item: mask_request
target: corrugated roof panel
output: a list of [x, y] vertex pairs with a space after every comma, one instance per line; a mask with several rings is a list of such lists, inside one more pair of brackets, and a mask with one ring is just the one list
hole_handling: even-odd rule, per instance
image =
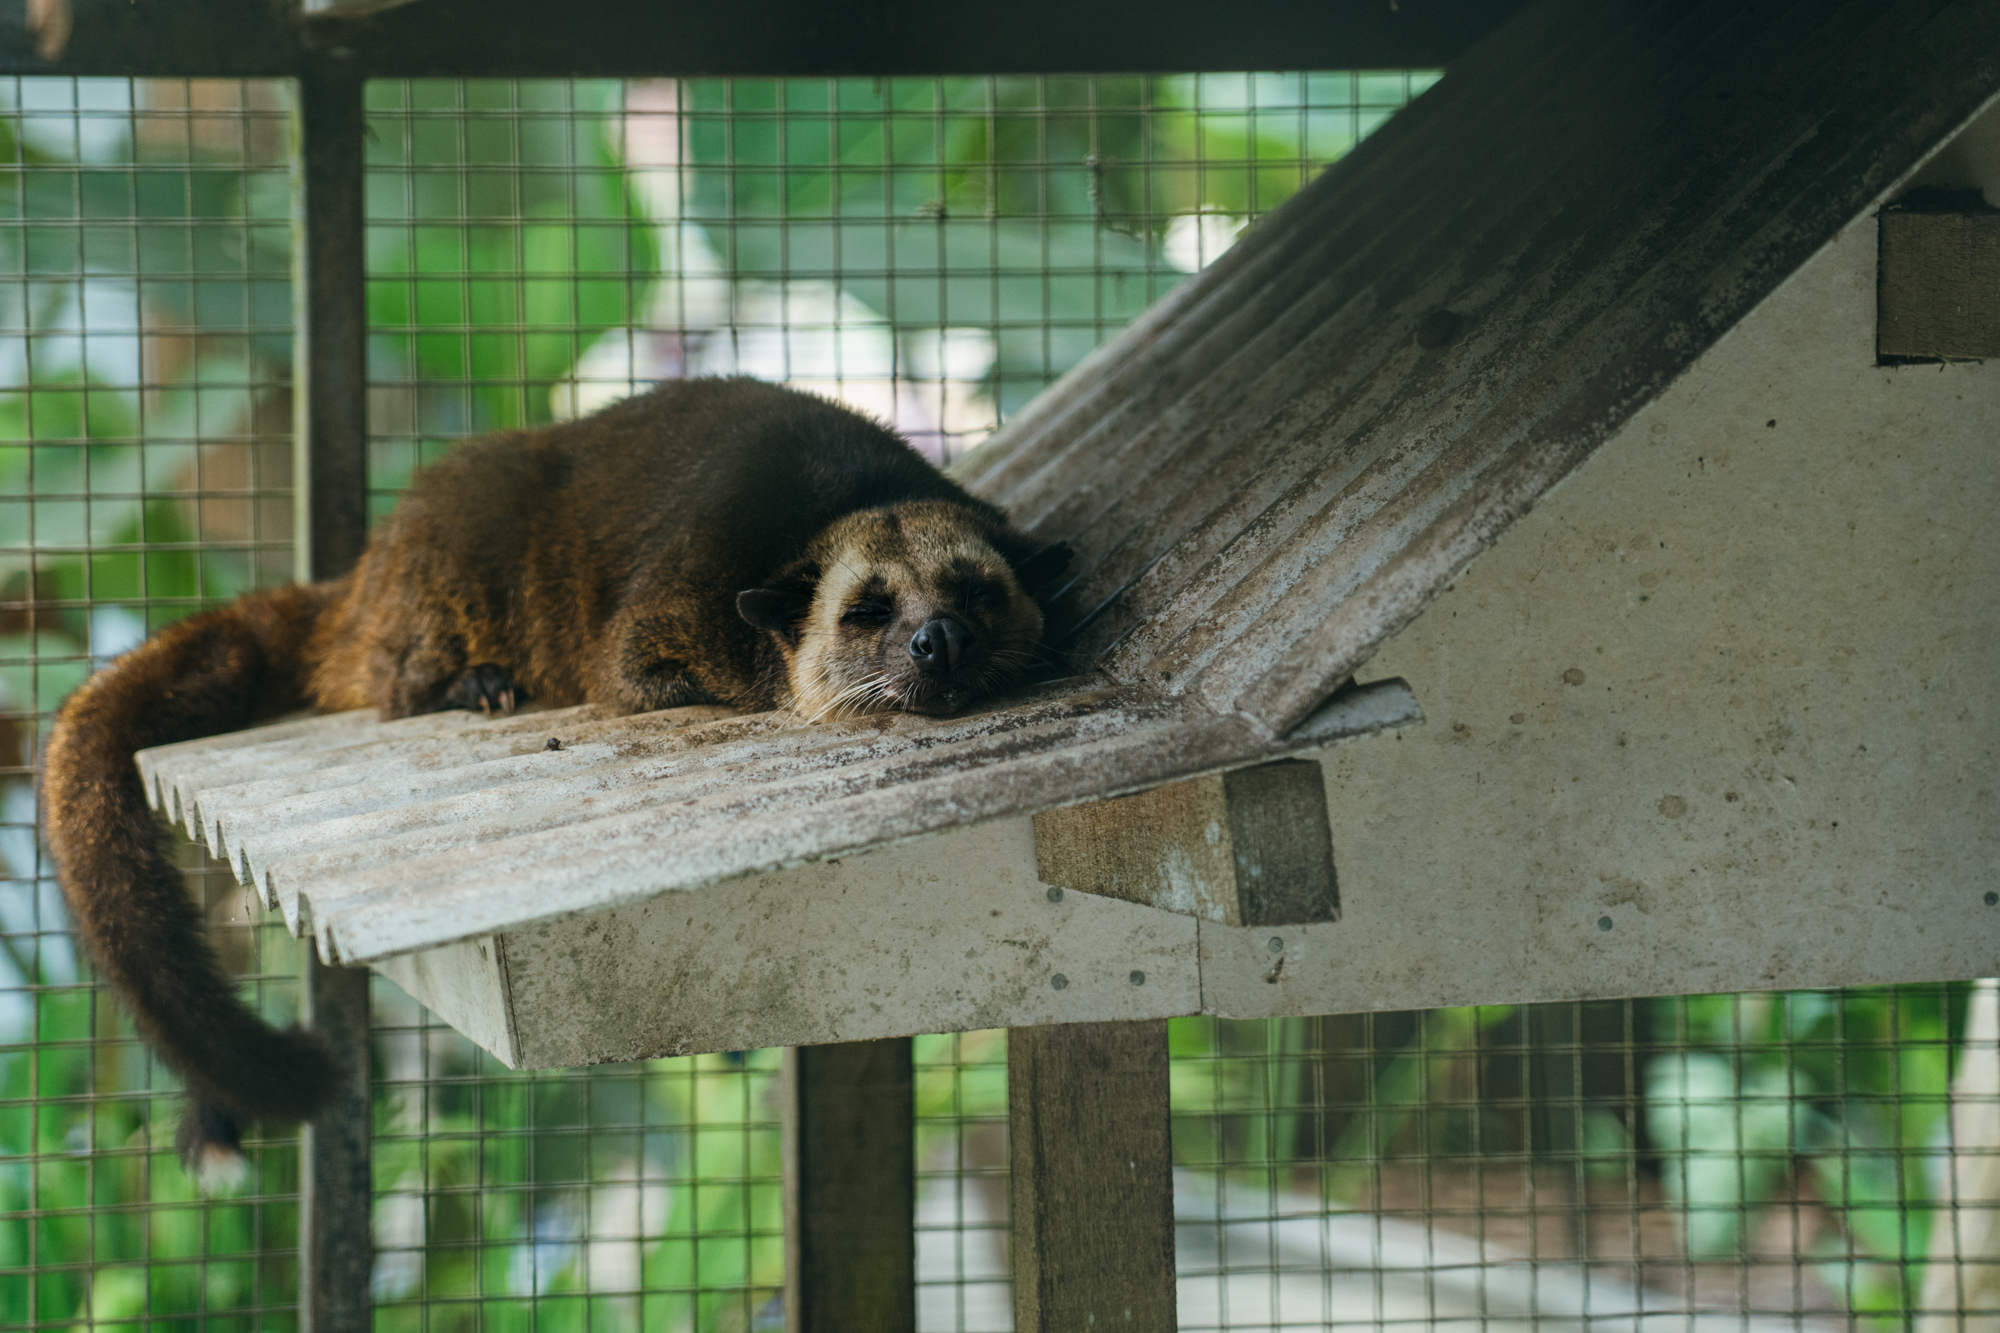
[[921, 834], [1240, 766], [1417, 717], [1400, 682], [1327, 697], [1499, 533], [2000, 89], [2000, 6], [1984, 0], [1822, 5], [1545, 0], [1508, 23], [1417, 102], [1024, 411], [959, 471], [1031, 530], [1077, 547], [1077, 571], [1053, 622], [1083, 674], [971, 718], [878, 717], [811, 726], [774, 715], [717, 719], [713, 712], [616, 719], [591, 708], [497, 720], [450, 714], [378, 726], [346, 715], [142, 755], [148, 786], [343, 958], [371, 959]]
[[[578, 708], [430, 728], [354, 748], [357, 714], [324, 718], [221, 754], [261, 750], [288, 771], [270, 780], [216, 783], [242, 771], [196, 745], [147, 752], [142, 762], [149, 791], [262, 891], [296, 930], [316, 929], [328, 957], [369, 959], [705, 884], [806, 859], [1231, 767], [1270, 748], [1246, 719], [1213, 714], [1143, 688], [1083, 689], [1070, 680], [1009, 708], [945, 721], [895, 713], [812, 725], [774, 714], [714, 719], [708, 708], [620, 718]], [[1350, 691], [1274, 753], [1290, 752], [1418, 720], [1414, 702], [1400, 681]]]
[[[1167, 680], [1225, 711], [1246, 710], [1280, 732], [1300, 718], [1502, 530], [1993, 92], [2000, 6], [1961, 4], [1782, 6], [1551, 3], [1502, 30], [1422, 100], [1245, 237], [1243, 256], [1200, 275], [1159, 317], [1133, 329], [1065, 386], [1059, 414], [1029, 416], [997, 437], [967, 468], [977, 489], [1039, 532], [1070, 538], [1084, 557], [1070, 595], [1074, 652], [1126, 680]], [[1441, 309], [1457, 324], [1440, 346], [1419, 335]]]

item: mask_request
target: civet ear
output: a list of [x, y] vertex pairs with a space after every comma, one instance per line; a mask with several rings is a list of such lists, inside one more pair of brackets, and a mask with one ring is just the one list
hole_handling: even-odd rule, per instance
[[1068, 543], [1038, 544], [1021, 540], [1014, 550], [1002, 549], [1021, 587], [1031, 595], [1061, 576], [1071, 563], [1074, 553]]
[[811, 562], [801, 562], [777, 573], [763, 586], [739, 592], [736, 603], [739, 615], [751, 625], [776, 635], [788, 646], [795, 647], [818, 584], [820, 570]]

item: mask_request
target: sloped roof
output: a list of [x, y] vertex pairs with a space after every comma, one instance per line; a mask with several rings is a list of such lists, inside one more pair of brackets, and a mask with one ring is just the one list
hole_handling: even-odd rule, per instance
[[1407, 694], [1388, 687], [1329, 700], [1341, 683], [1507, 526], [2000, 89], [2000, 8], [1989, 1], [1783, 6], [1547, 0], [1507, 23], [1406, 111], [1032, 405], [960, 468], [970, 485], [1038, 534], [1070, 540], [1081, 555], [1056, 626], [1081, 675], [970, 719], [894, 717], [808, 728], [772, 715], [702, 722], [569, 711], [490, 723], [458, 716], [387, 724], [332, 718], [151, 752], [141, 760], [152, 787], [257, 874], [274, 901], [305, 906], [327, 952], [361, 961], [921, 834], [1236, 767], [1412, 718]]
[[1514, 18], [1394, 120], [1064, 379], [967, 460], [960, 476], [1031, 531], [1068, 538], [1081, 554], [1070, 648], [1120, 681], [1151, 680], [1284, 734], [1416, 613], [1472, 558], [1804, 262], [2000, 90], [2000, 5], [1976, 1], [1788, 6], [1547, 0]]

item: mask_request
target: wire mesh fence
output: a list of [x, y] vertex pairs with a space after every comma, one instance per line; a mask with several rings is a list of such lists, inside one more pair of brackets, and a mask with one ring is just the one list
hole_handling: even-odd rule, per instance
[[[1421, 73], [1134, 77], [370, 83], [367, 94], [371, 504], [383, 513], [415, 469], [468, 433], [570, 417], [666, 376], [742, 372], [831, 393], [891, 421], [940, 462], [954, 458], [1430, 82]], [[1183, 1328], [1992, 1328], [2000, 1103], [1994, 991], [1960, 985], [1172, 1025]], [[35, 835], [34, 758], [51, 709], [85, 674], [163, 622], [292, 573], [289, 92], [277, 82], [20, 79], [0, 85], [0, 712], [8, 745], [0, 775], [0, 1328], [293, 1324], [297, 1172], [293, 1137], [266, 1126], [251, 1189], [235, 1200], [196, 1200], [169, 1155], [175, 1093], [77, 957]], [[507, 1071], [379, 978], [375, 983], [375, 1300], [382, 1329], [777, 1328], [783, 1249], [773, 1051], [525, 1075]], [[925, 1329], [1008, 1328], [1005, 1043], [998, 1033], [917, 1040], [919, 1313]], [[224, 948], [274, 1020], [292, 1017], [296, 947], [191, 848], [183, 856]]]
[[1338, 74], [790, 80], [373, 82], [368, 90], [372, 478], [379, 510], [420, 462], [468, 432], [549, 421], [593, 408], [664, 377], [743, 373], [828, 393], [893, 423], [931, 457], [947, 463], [1321, 169], [1433, 80], [1432, 74]]
[[376, 1328], [753, 1329], [782, 1327], [783, 1238], [776, 1050], [706, 1056], [522, 1076], [507, 1070], [379, 978], [373, 998], [377, 1070], [374, 1149], [376, 1259], [372, 1283]]
[[[49, 712], [88, 672], [165, 622], [292, 573], [289, 110], [283, 87], [254, 81], [0, 80], [0, 675], [0, 877], [0, 1322], [11, 1328], [106, 1324], [167, 1311], [196, 1313], [215, 1327], [288, 1327], [296, 1297], [296, 1153], [290, 1131], [274, 1127], [249, 1145], [257, 1184], [241, 1201], [201, 1205], [171, 1159], [175, 1091], [79, 961], [38, 842], [34, 766]], [[284, 932], [261, 924], [230, 877], [183, 849], [219, 946], [274, 1019], [292, 1016], [296, 949]]]
[[1294, 1327], [1799, 1329], [1980, 1327], [1993, 1317], [1991, 1256], [1965, 1248], [1995, 1206], [1972, 1175], [1990, 1171], [2000, 1086], [1992, 1073], [1995, 993], [1985, 982], [1976, 1001], [1964, 985], [1492, 1007], [1243, 1024], [1188, 1020], [1175, 1027], [1174, 1098], [1183, 1330]]
[[[2000, 991], [1988, 983], [1471, 1008], [1255, 1022], [1186, 1018], [1170, 1025], [1180, 1323], [1182, 1330], [1353, 1329], [1984, 1329], [2000, 1311], [1993, 1225], [2000, 1217]], [[919, 1046], [919, 1310], [925, 1329], [1008, 1329], [1004, 1041], [980, 1032]]]

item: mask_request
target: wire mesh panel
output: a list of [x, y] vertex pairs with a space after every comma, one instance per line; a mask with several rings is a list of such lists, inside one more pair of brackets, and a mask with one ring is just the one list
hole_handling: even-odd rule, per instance
[[758, 1329], [782, 1327], [783, 1240], [776, 1051], [707, 1056], [523, 1076], [512, 1074], [379, 978], [374, 993], [377, 1069], [374, 1155], [376, 1260], [373, 1281], [377, 1329]]
[[[291, 1135], [251, 1139], [252, 1184], [237, 1200], [197, 1201], [170, 1152], [178, 1095], [79, 957], [38, 839], [34, 768], [52, 708], [91, 670], [166, 622], [292, 574], [290, 207], [287, 92], [271, 82], [34, 78], [0, 81], [0, 729], [0, 1173], [0, 1326], [17, 1329], [200, 1317], [212, 1328], [288, 1328], [296, 1296], [296, 1151]], [[280, 1022], [293, 1016], [297, 949], [280, 927], [264, 927], [230, 877], [184, 846], [182, 856], [226, 963], [247, 976], [260, 1009]]]
[[[830, 393], [891, 421], [940, 462], [954, 458], [1431, 81], [1398, 73], [852, 80], [376, 82], [367, 87], [371, 502], [379, 517], [416, 469], [469, 433], [571, 417], [664, 377], [742, 372]], [[1982, 985], [1707, 997], [1239, 1023], [1189, 1019], [1171, 1025], [1182, 1328], [1994, 1328], [2000, 1311], [2000, 992]], [[78, 959], [35, 837], [34, 760], [50, 709], [90, 670], [167, 620], [291, 573], [287, 98], [278, 84], [41, 80], [0, 83], [0, 715], [10, 744], [0, 774], [0, 1328], [171, 1322], [281, 1329], [293, 1322], [296, 1157], [290, 1137], [254, 1139], [255, 1183], [235, 1201], [196, 1201], [165, 1148], [174, 1092]], [[778, 1328], [784, 1275], [773, 1051], [527, 1075], [508, 1072], [380, 979], [374, 982], [376, 1319], [383, 1329]], [[1009, 1328], [1005, 1040], [972, 1032], [917, 1040], [919, 1317], [926, 1330]], [[191, 850], [184, 855], [223, 947], [273, 1019], [291, 1017], [294, 949]]]
[[468, 432], [573, 416], [669, 376], [741, 373], [822, 391], [891, 421], [932, 457], [948, 462], [1280, 201], [1434, 80], [1431, 74], [1339, 74], [610, 82], [379, 82], [370, 84], [369, 235], [373, 464], [378, 513], [420, 462]]
[[[1241, 1022], [1190, 1017], [1170, 1024], [1180, 1326], [1183, 1330], [1358, 1329], [1389, 1330], [1918, 1328], [1929, 1331], [1993, 1328], [2000, 1301], [2000, 986], [1989, 982], [1889, 989], [1702, 996]], [[1008, 1327], [1004, 1034], [977, 1033], [919, 1043], [919, 1326], [983, 1331]]]
[[923, 1329], [995, 1330], [1012, 1327], [1009, 1249], [1006, 1046], [1004, 1029], [916, 1039], [914, 1047], [916, 1097], [918, 1326]]
[[1183, 1329], [1316, 1328], [1985, 1328], [1995, 1317], [1995, 1124], [2000, 1122], [1993, 987], [1976, 993], [1963, 984], [1431, 1011], [1247, 1024], [1188, 1019], [1175, 1026], [1174, 1094]]

